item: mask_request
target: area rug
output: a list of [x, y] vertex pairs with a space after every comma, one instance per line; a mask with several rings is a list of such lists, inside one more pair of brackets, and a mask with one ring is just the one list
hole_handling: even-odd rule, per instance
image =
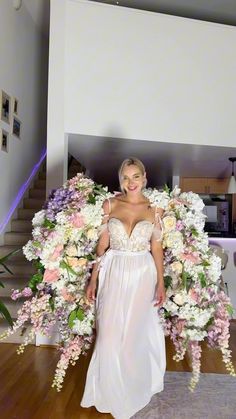
[[148, 405], [133, 416], [132, 419], [212, 419], [236, 419], [236, 378], [226, 374], [201, 373], [198, 385], [193, 393], [188, 390], [188, 385], [191, 376], [191, 372], [171, 372], [167, 371], [165, 374], [164, 386], [164, 390], [160, 393], [155, 394]]

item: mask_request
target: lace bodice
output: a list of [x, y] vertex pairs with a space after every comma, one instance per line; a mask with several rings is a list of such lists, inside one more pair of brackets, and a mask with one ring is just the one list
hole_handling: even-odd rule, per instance
[[154, 228], [154, 224], [149, 221], [144, 220], [137, 222], [129, 236], [122, 221], [117, 218], [111, 217], [108, 222], [108, 229], [110, 237], [110, 248], [117, 250], [139, 251], [146, 250], [150, 250], [150, 241]]

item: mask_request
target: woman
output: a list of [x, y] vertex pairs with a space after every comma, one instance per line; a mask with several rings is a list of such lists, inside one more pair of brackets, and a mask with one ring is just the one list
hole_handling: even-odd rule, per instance
[[143, 163], [135, 158], [125, 159], [119, 170], [119, 177], [122, 194], [105, 201], [103, 205], [104, 218], [97, 247], [97, 253], [98, 257], [86, 290], [87, 299], [91, 302], [96, 300], [96, 327], [97, 335], [93, 353], [88, 370], [84, 393], [81, 403], [82, 408], [94, 405], [99, 412], [110, 413], [117, 419], [127, 419], [148, 404], [153, 394], [163, 391], [164, 386], [163, 382], [166, 365], [164, 332], [159, 317], [157, 307], [162, 306], [166, 298], [163, 277], [163, 256], [161, 240], [162, 236], [161, 219], [163, 210], [159, 208], [153, 208], [142, 192], [147, 183], [145, 169]]

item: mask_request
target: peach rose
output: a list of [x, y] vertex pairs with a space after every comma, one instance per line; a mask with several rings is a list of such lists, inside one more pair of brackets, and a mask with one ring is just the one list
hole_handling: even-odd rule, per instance
[[69, 245], [68, 247], [67, 245], [66, 252], [67, 255], [72, 257], [73, 256], [77, 256], [77, 249], [75, 245]]
[[175, 230], [176, 224], [176, 218], [172, 216], [168, 216], [163, 218], [164, 230], [166, 231], [170, 231]]
[[57, 269], [49, 270], [51, 269], [46, 269], [44, 273], [43, 280], [45, 282], [52, 283], [57, 281], [60, 277], [60, 271]]
[[61, 254], [63, 250], [63, 246], [64, 245], [60, 244], [59, 245], [58, 244], [49, 258], [50, 261], [56, 261], [59, 257]]
[[177, 261], [175, 263], [174, 261], [171, 265], [171, 267], [174, 273], [175, 272], [177, 274], [181, 274], [183, 269], [183, 267], [181, 263]]
[[67, 288], [63, 288], [61, 291], [61, 295], [62, 295], [65, 301], [72, 302], [75, 300], [75, 297], [68, 293], [66, 289]]

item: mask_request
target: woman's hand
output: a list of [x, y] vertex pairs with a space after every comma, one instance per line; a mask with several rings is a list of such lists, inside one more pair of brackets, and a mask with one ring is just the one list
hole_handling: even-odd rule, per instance
[[95, 294], [97, 285], [96, 281], [90, 280], [90, 281], [86, 289], [86, 296], [89, 302], [92, 303], [96, 300]]
[[154, 306], [157, 306], [161, 307], [164, 303], [166, 299], [166, 294], [165, 289], [164, 282], [159, 282], [161, 283], [158, 283], [155, 295], [156, 303], [155, 302]]

